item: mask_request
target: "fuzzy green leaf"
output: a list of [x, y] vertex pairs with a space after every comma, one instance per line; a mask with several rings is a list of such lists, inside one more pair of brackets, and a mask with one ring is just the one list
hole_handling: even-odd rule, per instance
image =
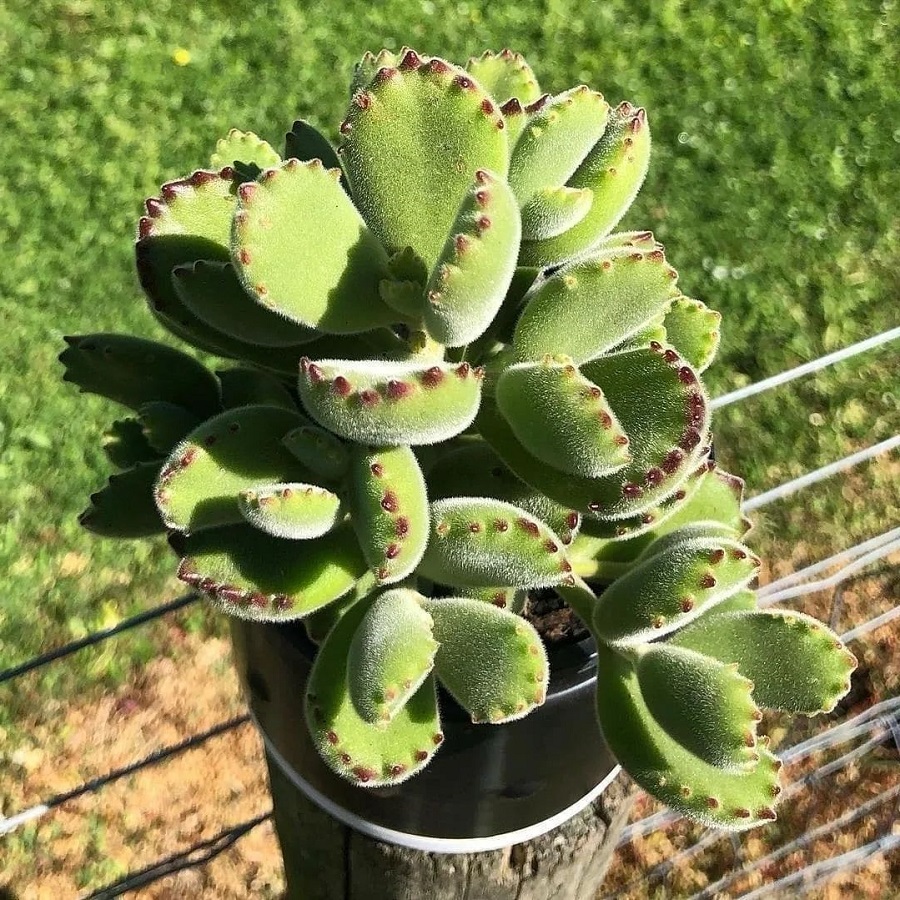
[[516, 98], [511, 98], [499, 107], [504, 119], [508, 145], [508, 153], [510, 160], [518, 140], [528, 123], [530, 115], [529, 111], [537, 107], [550, 96], [545, 94], [538, 98], [530, 104], [524, 105]]
[[366, 221], [390, 252], [410, 246], [430, 270], [437, 261], [463, 198], [479, 169], [487, 169], [505, 178], [507, 167], [507, 141], [503, 118], [484, 89], [463, 70], [437, 58], [423, 60], [410, 50], [395, 68], [390, 63], [376, 71], [368, 84], [356, 91], [341, 130], [345, 138], [340, 150], [356, 203]]
[[302, 483], [263, 485], [240, 492], [238, 500], [239, 509], [246, 520], [255, 527], [273, 536], [290, 539], [307, 540], [319, 537], [336, 527], [343, 517], [340, 498], [331, 492], [319, 486]]
[[645, 252], [663, 250], [664, 246], [656, 240], [652, 231], [640, 231], [618, 232], [607, 235], [593, 248], [595, 252], [604, 252], [622, 248], [632, 248]]
[[313, 363], [305, 357], [301, 362], [299, 389], [302, 402], [312, 418], [325, 428], [348, 440], [376, 445], [429, 444], [447, 440], [467, 428], [476, 416], [481, 394], [481, 370], [472, 368], [467, 364], [393, 362], [373, 360], [357, 362], [341, 360], [320, 360]]
[[524, 363], [510, 367], [501, 374], [496, 386], [496, 403], [520, 442], [537, 458], [561, 471], [590, 478], [607, 475], [622, 468], [631, 461], [628, 438], [600, 388], [586, 378], [564, 356], [537, 363]]
[[341, 169], [340, 162], [334, 149], [326, 137], [310, 123], [302, 119], [294, 121], [292, 128], [285, 136], [285, 159], [293, 158], [302, 161], [309, 161], [313, 159], [319, 159], [327, 169]]
[[433, 633], [439, 644], [434, 663], [436, 676], [458, 703], [471, 715], [472, 721], [499, 724], [520, 718], [545, 701], [549, 675], [547, 655], [540, 637], [532, 625], [513, 613], [473, 599], [463, 598], [442, 598], [425, 601], [425, 608], [433, 620]]
[[479, 430], [513, 472], [528, 484], [564, 506], [594, 518], [621, 520], [648, 513], [681, 488], [708, 453], [708, 405], [702, 388], [691, 369], [683, 365], [675, 353], [660, 349], [641, 349], [602, 358], [582, 367], [584, 374], [605, 393], [606, 399], [630, 440], [631, 462], [610, 476], [587, 478], [557, 471], [527, 451], [494, 404], [487, 400], [482, 403], [477, 422]]
[[733, 611], [715, 616], [704, 616], [672, 638], [672, 643], [723, 662], [737, 664], [739, 671], [754, 683], [754, 697], [761, 706], [810, 715], [831, 711], [850, 688], [850, 676], [856, 666], [856, 660], [831, 630], [813, 618], [799, 613], [773, 610]]
[[151, 312], [164, 327], [180, 339], [204, 351], [226, 358], [245, 360], [267, 369], [294, 374], [301, 351], [295, 347], [265, 347], [237, 339], [213, 328], [196, 315], [183, 301], [175, 288], [172, 272], [174, 268], [189, 265], [198, 260], [229, 262], [228, 249], [203, 238], [181, 234], [166, 234], [140, 240], [136, 246], [139, 279], [150, 301]]
[[699, 372], [704, 371], [714, 359], [720, 340], [720, 330], [721, 314], [708, 308], [703, 302], [679, 296], [673, 302], [665, 317], [663, 325], [666, 333], [666, 340]]
[[729, 769], [747, 768], [756, 758], [756, 725], [761, 715], [751, 696], [753, 682], [739, 674], [735, 667], [679, 647], [662, 644], [653, 644], [638, 649], [640, 654], [636, 668], [639, 689], [650, 712], [665, 731], [688, 751], [711, 765]]
[[173, 450], [160, 474], [156, 489], [156, 502], [167, 527], [187, 531], [243, 521], [238, 502], [238, 494], [256, 486], [304, 479], [306, 471], [281, 443], [284, 434], [306, 422], [299, 413], [273, 406], [247, 406], [223, 413], [210, 419], [191, 433]]
[[[304, 350], [302, 346], [273, 347], [250, 343], [233, 338], [224, 332], [213, 329], [188, 308], [174, 289], [171, 268], [182, 264], [185, 255], [191, 259], [203, 255], [204, 247], [194, 247], [194, 253], [165, 243], [172, 240], [175, 244], [196, 243], [194, 238], [186, 239], [176, 235], [162, 238], [144, 248], [145, 255], [153, 260], [153, 265], [165, 271], [165, 280], [169, 286], [166, 302], [162, 302], [152, 299], [151, 312], [160, 324], [179, 339], [202, 351], [227, 359], [241, 360], [278, 373], [295, 375], [299, 359]], [[159, 296], [158, 289], [159, 283], [155, 281], [153, 286], [144, 286], [152, 298]], [[304, 345], [311, 348], [316, 342]], [[169, 255], [169, 250], [178, 251]]]
[[281, 162], [281, 158], [270, 144], [251, 132], [244, 132], [232, 127], [225, 138], [219, 140], [209, 162], [214, 170], [239, 165], [245, 167], [251, 166], [261, 170], [277, 165]]
[[236, 206], [234, 170], [224, 170], [220, 173], [197, 171], [190, 177], [164, 184], [159, 197], [146, 200], [147, 215], [141, 218], [135, 250], [139, 280], [149, 299], [155, 316], [183, 339], [190, 339], [207, 350], [213, 349], [215, 331], [202, 323], [186, 309], [175, 291], [171, 276], [174, 266], [190, 264], [200, 259], [227, 261], [232, 217]]
[[520, 204], [525, 207], [540, 189], [562, 187], [575, 172], [604, 132], [610, 107], [601, 94], [582, 84], [534, 106], [513, 150], [509, 170], [509, 182]]
[[227, 252], [232, 219], [236, 206], [236, 187], [233, 171], [226, 169], [216, 172], [198, 170], [188, 177], [163, 184], [160, 198], [151, 198], [146, 201], [147, 215], [141, 219], [139, 226], [139, 239], [144, 240], [177, 235], [204, 240], [219, 248], [219, 255], [194, 257], [183, 262], [191, 262], [199, 258], [222, 258], [221, 253]]
[[224, 262], [200, 260], [189, 265], [175, 267], [172, 272], [176, 292], [184, 305], [201, 321], [218, 333], [226, 334], [227, 338], [266, 347], [290, 347], [308, 343], [318, 336], [317, 332], [288, 320], [272, 311], [261, 306], [244, 289], [236, 277], [232, 264]]
[[650, 149], [650, 134], [644, 110], [625, 103], [610, 111], [605, 131], [569, 180], [568, 187], [592, 189], [593, 202], [589, 213], [576, 225], [558, 236], [539, 241], [523, 241], [520, 259], [522, 265], [543, 266], [555, 264], [591, 250], [611, 231], [629, 208], [642, 184], [648, 168]]
[[153, 499], [153, 487], [160, 468], [160, 461], [143, 463], [111, 476], [106, 486], [98, 492], [91, 495], [91, 506], [79, 516], [79, 523], [92, 533], [105, 537], [134, 539], [154, 536], [165, 532]]
[[126, 469], [142, 462], [158, 461], [158, 465], [162, 465], [161, 454], [152, 447], [147, 440], [140, 422], [133, 418], [115, 421], [103, 435], [103, 450], [107, 457], [117, 468]]
[[420, 319], [423, 313], [423, 285], [414, 281], [403, 281], [384, 279], [379, 284], [379, 296], [384, 302], [403, 317], [414, 321]]
[[[752, 611], [758, 609], [757, 597], [755, 592], [750, 588], [742, 590], [707, 610], [697, 623], [709, 621], [712, 617], [737, 612]], [[678, 632], [669, 638], [668, 643], [675, 645], [681, 645], [680, 637], [682, 632]], [[683, 630], [686, 631], [694, 626], [689, 626]]]
[[481, 335], [494, 319], [508, 291], [515, 271], [521, 233], [519, 210], [509, 186], [501, 179], [484, 170], [477, 170], [473, 185], [463, 198], [442, 252], [433, 269], [425, 292], [424, 315], [425, 326], [432, 337], [440, 343], [453, 347], [466, 345]]
[[336, 437], [324, 429], [310, 425], [303, 426], [288, 433], [283, 440], [284, 446], [311, 471], [328, 481], [337, 481], [342, 477], [349, 463], [349, 456], [346, 446]]
[[411, 247], [406, 246], [391, 255], [388, 264], [388, 270], [391, 277], [400, 281], [412, 282], [424, 287], [429, 275], [429, 271], [424, 263]]
[[82, 392], [95, 393], [137, 410], [146, 402], [165, 401], [182, 407], [204, 417], [219, 409], [219, 388], [211, 372], [193, 358], [168, 346], [140, 338], [123, 335], [102, 333], [66, 337], [67, 349], [58, 357], [65, 367], [63, 380], [77, 384]]
[[[716, 604], [744, 588], [758, 573], [759, 560], [742, 544], [720, 535], [701, 535], [690, 528], [666, 536], [650, 546], [637, 565], [605, 590], [595, 611], [594, 626], [599, 637], [606, 642], [628, 645], [640, 643], [659, 637], [685, 625]], [[664, 549], [656, 550], [657, 543]]]
[[651, 347], [633, 350], [595, 360], [582, 367], [582, 373], [601, 389], [629, 439], [630, 463], [605, 480], [618, 485], [621, 499], [607, 506], [601, 505], [599, 517], [617, 519], [643, 513], [674, 493], [708, 455], [710, 412], [706, 392], [696, 373], [670, 348], [655, 344]]
[[339, 185], [340, 170], [326, 170], [318, 159], [305, 163], [290, 159], [280, 167], [267, 170], [256, 183], [241, 185], [232, 235], [232, 258], [241, 284], [259, 304], [299, 324], [331, 334], [360, 333], [389, 323], [397, 317], [381, 300], [376, 286], [386, 274], [387, 255]]
[[395, 68], [409, 49], [405, 46], [401, 48], [399, 54], [386, 49], [380, 50], [377, 54], [367, 51], [354, 67], [354, 73], [350, 86], [350, 94], [351, 98], [359, 91], [369, 86], [379, 70], [383, 68]]
[[501, 609], [505, 609], [513, 613], [521, 613], [527, 598], [527, 591], [514, 587], [502, 587], [490, 586], [488, 587], [457, 587], [458, 591], [461, 596], [488, 603]]
[[585, 538], [600, 540], [606, 545], [609, 552], [602, 554], [604, 558], [628, 561], [635, 559], [656, 536], [675, 529], [667, 527], [670, 518], [677, 516], [678, 525], [693, 522], [695, 517], [686, 516], [682, 511], [706, 482], [710, 464], [703, 461], [680, 486], [676, 492], [659, 503], [636, 516], [625, 519], [602, 520], [585, 518], [582, 531]]
[[633, 349], [646, 348], [653, 342], [665, 344], [667, 340], [666, 331], [663, 323], [665, 316], [660, 314], [650, 320], [645, 326], [612, 349], [609, 353], [615, 353]]
[[168, 455], [174, 446], [201, 423], [199, 418], [193, 413], [180, 406], [164, 401], [153, 401], [141, 405], [138, 409], [138, 416], [146, 441], [159, 454]]
[[316, 748], [328, 766], [339, 775], [363, 787], [376, 787], [400, 783], [426, 766], [443, 740], [438, 713], [434, 678], [429, 676], [389, 723], [381, 727], [369, 723], [359, 715], [351, 697], [347, 681], [347, 662], [356, 633], [374, 600], [365, 600], [350, 607], [333, 627], [319, 650], [307, 685], [306, 720]]
[[529, 292], [525, 308], [515, 329], [514, 344], [521, 360], [540, 361], [545, 355], [566, 354], [579, 364], [599, 356], [641, 329], [652, 318], [666, 309], [678, 292], [675, 282], [676, 274], [666, 262], [662, 251], [647, 253], [621, 249], [582, 258], [568, 264], [548, 278], [540, 279]]
[[388, 584], [401, 580], [413, 572], [421, 560], [429, 536], [429, 511], [425, 480], [415, 456], [409, 447], [381, 448], [365, 448], [355, 445], [351, 450], [348, 476], [352, 519], [364, 555], [379, 583]]
[[528, 104], [538, 99], [541, 94], [536, 77], [530, 67], [521, 54], [505, 49], [498, 52], [486, 51], [479, 57], [469, 58], [465, 68], [499, 105], [512, 98], [517, 98], [521, 104]]
[[710, 463], [712, 474], [701, 483], [698, 489], [689, 496], [685, 502], [670, 515], [658, 523], [653, 532], [655, 538], [696, 522], [716, 522], [723, 526], [736, 538], [742, 538], [750, 529], [750, 521], [743, 516], [742, 511], [744, 480], [717, 468], [712, 468], [714, 464]]
[[217, 371], [217, 376], [221, 384], [222, 398], [222, 405], [225, 410], [254, 405], [277, 406], [296, 412], [297, 404], [282, 380], [274, 375], [254, 368], [234, 367]]
[[432, 618], [424, 608], [425, 598], [412, 590], [400, 588], [382, 593], [369, 608], [356, 631], [351, 644], [347, 664], [347, 674], [350, 696], [359, 715], [368, 723], [383, 725], [393, 719], [420, 687], [432, 670], [434, 658], [438, 645], [432, 634]]
[[[657, 507], [634, 519], [609, 521], [585, 520], [582, 535], [573, 550], [573, 555], [582, 558], [588, 556], [597, 562], [599, 573], [616, 571], [610, 564], [628, 565], [633, 562], [658, 538], [693, 524], [705, 522], [717, 523], [725, 536], [741, 540], [749, 530], [751, 524], [742, 514], [743, 480], [717, 469], [707, 476], [708, 466], [713, 464], [705, 464], [693, 473], [677, 492]], [[588, 551], [586, 544], [590, 541], [595, 541]]]
[[[641, 563], [656, 555], [674, 550], [678, 548], [682, 548], [695, 539], [715, 539], [721, 537], [735, 540], [733, 530], [719, 522], [711, 521], [692, 521], [678, 529], [664, 534], [649, 543], [637, 558], [637, 562]], [[713, 554], [713, 561], [721, 562], [721, 554]], [[742, 559], [741, 552], [735, 553], [736, 559]]]
[[522, 239], [527, 240], [535, 240], [549, 238], [564, 232], [582, 220], [588, 213], [593, 201], [593, 192], [589, 189], [580, 189], [563, 187], [543, 188], [535, 192], [521, 210], [522, 224]]
[[[523, 300], [539, 275], [539, 270], [534, 268], [527, 268], [519, 266], [515, 270], [511, 284], [503, 303], [494, 321], [485, 334], [475, 343], [474, 348], [478, 349], [479, 345], [483, 345], [483, 351], [489, 352], [496, 349], [493, 343], [497, 341], [510, 345], [516, 323], [522, 309]], [[503, 352], [510, 355], [510, 361], [515, 361], [510, 348], [504, 348]]]
[[329, 604], [348, 593], [366, 573], [366, 567], [350, 525], [342, 525], [320, 538], [298, 545], [296, 541], [270, 536], [246, 523], [207, 530], [189, 535], [174, 535], [169, 539], [182, 558], [178, 573], [180, 579], [209, 597], [216, 606], [228, 613], [243, 618], [261, 621], [285, 621], [304, 616]]
[[433, 501], [450, 497], [487, 497], [505, 501], [521, 508], [546, 524], [560, 539], [564, 545], [569, 545], [578, 533], [582, 518], [574, 511], [558, 504], [518, 479], [505, 465], [490, 445], [480, 441], [468, 444], [443, 455], [428, 471], [429, 496]]
[[599, 721], [606, 741], [622, 766], [642, 788], [674, 810], [706, 825], [738, 831], [761, 825], [776, 818], [773, 804], [780, 791], [778, 773], [781, 763], [760, 742], [758, 762], [750, 769], [738, 771], [723, 770], [700, 759], [667, 734], [650, 712], [635, 671], [628, 662], [608, 647], [599, 644], [597, 705]]
[[571, 567], [556, 535], [542, 522], [522, 509], [511, 504], [487, 498], [457, 497], [431, 503], [431, 536], [418, 570], [425, 577], [442, 584], [477, 587], [492, 586], [541, 587], [554, 585], [571, 578]]

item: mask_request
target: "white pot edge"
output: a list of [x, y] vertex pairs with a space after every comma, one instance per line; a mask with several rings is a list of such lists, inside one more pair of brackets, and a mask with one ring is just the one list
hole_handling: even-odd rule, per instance
[[599, 796], [621, 771], [621, 767], [617, 765], [597, 786], [577, 801], [553, 816], [533, 825], [514, 831], [482, 838], [438, 838], [402, 832], [372, 823], [341, 807], [310, 784], [297, 773], [273, 744], [262, 728], [255, 714], [251, 710], [250, 715], [265, 744], [267, 752], [300, 791], [317, 806], [345, 825], [371, 838], [418, 851], [448, 854], [457, 853], [476, 853], [496, 850], [537, 838], [563, 824], [582, 810]]

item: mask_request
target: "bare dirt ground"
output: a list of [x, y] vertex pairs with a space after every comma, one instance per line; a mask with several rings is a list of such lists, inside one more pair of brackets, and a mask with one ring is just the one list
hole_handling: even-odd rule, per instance
[[[261, 744], [248, 724], [165, 762], [62, 806], [0, 845], [0, 887], [17, 900], [51, 900], [81, 896], [269, 809]], [[243, 712], [227, 641], [186, 635], [174, 621], [163, 627], [172, 658], [156, 658], [115, 695], [43, 709], [35, 719], [31, 742], [3, 752], [2, 813], [10, 814]], [[667, 897], [688, 897], [733, 871], [737, 853], [750, 862], [900, 784], [900, 759], [891, 740], [804, 789], [782, 806], [778, 823], [743, 836], [734, 844], [726, 836], [688, 859], [675, 857], [704, 832], [681, 821], [622, 847], [607, 880], [607, 891], [626, 900], [662, 896], [660, 879], [646, 875], [666, 870]], [[166, 877], [132, 895], [155, 900], [277, 898], [284, 891], [277, 843], [270, 822], [264, 822], [207, 865]], [[786, 731], [774, 717], [769, 725], [774, 744], [783, 747], [864, 710], [878, 700], [900, 694], [900, 624], [896, 620], [852, 646], [862, 662], [851, 695], [827, 721], [814, 720]], [[732, 898], [818, 861], [832, 858], [898, 828], [896, 797], [844, 829], [833, 830], [807, 846], [732, 882], [714, 896]], [[900, 898], [900, 854], [881, 855], [813, 890], [810, 896], [828, 898]], [[895, 566], [857, 581], [846, 591], [836, 626], [839, 631], [891, 607], [898, 590]], [[786, 771], [788, 782], [852, 749], [848, 744], [793, 766]], [[805, 611], [829, 619], [832, 598], [823, 594], [799, 604]], [[647, 799], [638, 802], [634, 819], [656, 810]], [[797, 888], [778, 896], [797, 895]]]
[[[251, 725], [245, 725], [159, 764], [70, 803], [47, 815], [33, 831], [33, 837], [3, 864], [0, 880], [20, 900], [46, 900], [80, 896], [270, 809], [261, 744]], [[175, 626], [168, 628], [170, 640], [181, 643], [176, 659], [162, 658], [147, 664], [139, 678], [116, 694], [82, 706], [75, 704], [67, 709], [64, 722], [48, 721], [34, 733], [34, 747], [20, 747], [13, 759], [9, 809], [19, 809], [211, 727], [244, 712], [226, 640], [186, 636]], [[274, 898], [283, 891], [280, 859], [272, 825], [265, 821], [206, 866], [170, 876], [140, 890], [137, 896], [162, 900], [189, 898]], [[45, 743], [56, 752], [38, 750]]]

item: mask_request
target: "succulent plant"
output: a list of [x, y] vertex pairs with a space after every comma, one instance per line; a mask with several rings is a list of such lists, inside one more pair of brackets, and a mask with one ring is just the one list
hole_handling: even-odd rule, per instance
[[718, 349], [720, 315], [682, 293], [662, 246], [646, 231], [613, 232], [645, 178], [651, 145], [646, 112], [625, 102], [615, 107], [584, 85], [550, 97], [519, 54], [489, 52], [462, 67], [407, 50], [368, 55], [358, 64], [337, 150], [310, 123], [298, 120], [286, 137], [284, 157], [254, 134], [233, 131], [216, 145], [209, 168], [164, 185], [139, 223], [137, 270], [155, 320], [191, 347], [231, 363], [214, 375], [195, 355], [140, 338], [105, 333], [67, 338], [64, 378], [130, 408], [132, 415], [112, 426], [105, 448], [116, 473], [80, 520], [102, 536], [133, 538], [169, 532], [182, 579], [231, 615], [267, 622], [302, 621], [319, 648], [307, 689], [307, 726], [330, 768], [363, 787], [399, 783], [426, 766], [442, 743], [438, 684], [478, 722], [499, 724], [527, 714], [544, 701], [549, 675], [546, 647], [521, 608], [530, 591], [555, 591], [588, 626], [598, 646], [597, 713], [606, 739], [624, 767], [645, 789], [678, 811], [709, 824], [741, 830], [775, 817], [779, 762], [756, 731], [763, 707], [810, 714], [831, 709], [848, 688], [855, 659], [826, 627], [803, 615], [758, 609], [752, 588], [760, 560], [742, 543], [750, 524], [741, 515], [742, 482], [711, 462], [710, 406], [700, 377]]

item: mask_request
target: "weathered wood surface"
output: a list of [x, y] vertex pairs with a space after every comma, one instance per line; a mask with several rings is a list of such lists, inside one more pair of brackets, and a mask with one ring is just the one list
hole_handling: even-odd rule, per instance
[[375, 841], [344, 826], [310, 802], [270, 759], [269, 770], [276, 824], [284, 858], [287, 890], [283, 900], [593, 900], [598, 895], [619, 836], [626, 821], [632, 798], [630, 781], [622, 774], [594, 803], [564, 825], [539, 838], [501, 850], [474, 854], [439, 854], [414, 851]]

